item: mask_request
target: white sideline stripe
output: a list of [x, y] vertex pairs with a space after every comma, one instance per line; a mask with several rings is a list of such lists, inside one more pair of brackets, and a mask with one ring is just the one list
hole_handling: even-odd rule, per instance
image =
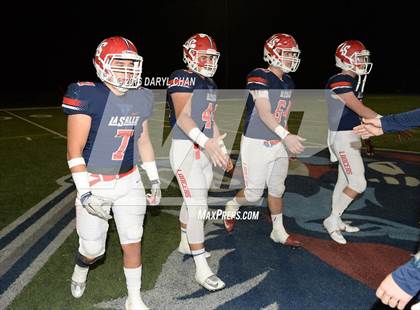
[[2, 137], [0, 137], [0, 141], [4, 141], [8, 140], [19, 139], [26, 138], [28, 141], [28, 138], [32, 140], [31, 137], [35, 137], [50, 136], [50, 134], [48, 133], [44, 133], [40, 134], [30, 134], [18, 136]]
[[7, 110], [4, 111], [4, 112], [9, 114], [28, 123], [45, 130], [64, 139], [67, 139], [67, 137], [55, 131], [43, 126], [39, 124], [24, 118], [18, 115]]
[[49, 258], [64, 242], [73, 231], [75, 228], [75, 219], [73, 219], [42, 252], [38, 256], [28, 267], [15, 281], [0, 297], [0, 309], [5, 309], [23, 289], [32, 279], [37, 273], [45, 264]]
[[69, 187], [73, 185], [69, 183], [63, 189], [64, 181], [70, 177], [70, 174], [57, 179], [57, 183], [60, 187], [52, 193], [43, 199], [38, 203], [23, 214], [10, 224], [4, 228], [0, 231], [0, 238], [2, 238], [19, 225], [30, 217], [36, 212], [55, 197], [57, 196]]
[[[20, 248], [23, 244], [32, 238], [36, 237], [40, 238], [43, 236], [37, 236], [37, 232], [42, 228], [48, 225], [49, 220], [54, 217], [58, 214], [64, 209], [69, 209], [73, 208], [74, 195], [70, 194], [52, 208], [34, 223], [30, 226], [9, 244], [4, 248], [0, 252], [0, 266], [7, 258], [8, 260], [11, 255], [15, 255], [15, 251]], [[35, 239], [34, 242], [38, 242], [38, 239]]]

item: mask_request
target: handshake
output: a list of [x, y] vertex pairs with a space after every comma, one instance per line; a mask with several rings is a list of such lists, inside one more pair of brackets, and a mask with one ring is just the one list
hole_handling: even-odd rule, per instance
[[[364, 139], [371, 138], [369, 137], [376, 136], [380, 136], [384, 134], [384, 132], [380, 118], [375, 118], [367, 119], [363, 118], [362, 120], [362, 124], [357, 126], [353, 128], [353, 132], [359, 135]], [[397, 138], [398, 136], [398, 141], [401, 142], [405, 139], [409, 139], [413, 136], [413, 132], [409, 130], [405, 130], [407, 131], [402, 131], [398, 133]]]
[[381, 121], [380, 118], [375, 118], [367, 119], [363, 118], [362, 120], [362, 124], [353, 128], [353, 132], [359, 135], [363, 138], [365, 139], [369, 138], [373, 136], [379, 136], [383, 134], [384, 133], [382, 127]]

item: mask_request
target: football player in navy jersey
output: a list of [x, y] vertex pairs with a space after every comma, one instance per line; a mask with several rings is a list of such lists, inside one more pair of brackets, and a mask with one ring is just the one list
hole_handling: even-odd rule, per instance
[[294, 84], [288, 73], [297, 71], [300, 61], [300, 51], [298, 45], [293, 37], [287, 34], [274, 34], [266, 42], [264, 46], [264, 59], [269, 65], [267, 69], [260, 68], [252, 70], [247, 76], [247, 88], [249, 92], [246, 104], [246, 112], [245, 128], [241, 143], [241, 153], [243, 173], [245, 181], [245, 189], [241, 190], [232, 200], [228, 201], [225, 207], [228, 217], [224, 222], [228, 232], [233, 231], [236, 215], [240, 206], [245, 204], [256, 203], [263, 195], [264, 189], [268, 186], [268, 205], [271, 215], [273, 227], [270, 237], [274, 242], [295, 247], [301, 246], [300, 242], [286, 232], [283, 223], [283, 202], [282, 197], [285, 190], [285, 180], [287, 176], [289, 160], [287, 150], [296, 154], [302, 153], [305, 147], [301, 144], [304, 139], [287, 131], [287, 121], [291, 107], [291, 98]]
[[[153, 108], [153, 99], [150, 91], [140, 87], [142, 66], [142, 59], [133, 43], [119, 36], [106, 39], [98, 45], [93, 61], [98, 76], [101, 82], [87, 82], [70, 84], [64, 97], [62, 106], [67, 118], [67, 159], [77, 191], [76, 206], [76, 227], [79, 238], [79, 246], [76, 256], [76, 262], [71, 282], [71, 292], [75, 298], [80, 298], [84, 292], [89, 267], [104, 256], [106, 239], [111, 208], [114, 217], [123, 253], [123, 259], [128, 295], [125, 305], [126, 309], [147, 309], [140, 296], [142, 264], [140, 247], [143, 231], [143, 222], [146, 209], [146, 199], [152, 206], [160, 202], [160, 185], [153, 148], [149, 136], [147, 119], [151, 116]], [[139, 155], [152, 185], [152, 193], [146, 195], [136, 163]]]
[[339, 45], [335, 54], [336, 64], [342, 71], [329, 79], [326, 88], [326, 98], [328, 106], [328, 119], [329, 123], [328, 144], [331, 156], [331, 161], [338, 161], [338, 179], [333, 194], [331, 215], [324, 220], [323, 224], [333, 240], [341, 244], [347, 244], [341, 232], [358, 232], [359, 228], [342, 221], [341, 216], [353, 200], [366, 189], [366, 183], [364, 166], [360, 151], [361, 147], [361, 138], [351, 130], [361, 123], [361, 118], [373, 118], [381, 116], [363, 104], [362, 99], [367, 76], [371, 70], [370, 53], [360, 41], [354, 40], [348, 40]]
[[170, 152], [170, 163], [179, 184], [184, 200], [180, 211], [181, 241], [178, 249], [182, 254], [192, 254], [196, 267], [195, 280], [211, 292], [225, 287], [225, 283], [213, 273], [208, 264], [206, 258], [210, 255], [205, 251], [204, 242], [204, 216], [208, 209], [207, 200], [208, 190], [211, 185], [213, 177], [212, 164], [225, 168], [229, 161], [223, 141], [224, 135], [221, 135], [214, 119], [217, 103], [216, 85], [212, 78], [217, 69], [217, 65], [220, 54], [217, 49], [215, 42], [209, 35], [199, 33], [194, 35], [187, 40], [183, 46], [183, 59], [188, 69], [177, 70], [172, 73], [169, 78], [167, 93], [167, 104], [170, 112], [169, 119], [172, 129], [172, 142]]

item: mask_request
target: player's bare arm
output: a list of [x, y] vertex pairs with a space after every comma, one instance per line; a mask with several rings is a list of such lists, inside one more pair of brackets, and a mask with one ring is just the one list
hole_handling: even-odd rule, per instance
[[374, 118], [378, 116], [378, 113], [377, 113], [365, 105], [355, 96], [353, 92], [349, 92], [343, 94], [337, 95], [345, 105], [356, 113], [361, 117], [366, 118]]
[[155, 155], [153, 147], [150, 139], [147, 119], [142, 126], [143, 130], [141, 135], [137, 142], [140, 158], [142, 162], [142, 167], [146, 172], [151, 183], [151, 193], [147, 195], [147, 199], [150, 205], [157, 205], [160, 203], [161, 195], [160, 182], [157, 168], [155, 160]]
[[148, 162], [155, 161], [155, 155], [153, 147], [150, 139], [148, 126], [148, 122], [147, 120], [143, 122], [143, 130], [141, 135], [137, 142], [138, 146], [139, 154], [142, 161], [143, 162]]
[[226, 135], [226, 133], [222, 135], [221, 134], [216, 122], [214, 122], [213, 125], [213, 136], [214, 138], [218, 138], [220, 137], [222, 139], [219, 139], [219, 145], [224, 155], [226, 161], [226, 165], [224, 168], [225, 170], [229, 172], [230, 171], [233, 169], [233, 164], [223, 140]]
[[285, 128], [278, 124], [274, 116], [271, 112], [271, 108], [270, 103], [268, 99], [268, 91], [267, 94], [267, 98], [263, 98], [263, 96], [259, 96], [259, 97], [255, 99], [255, 104], [258, 113], [261, 119], [268, 128], [269, 128], [282, 138], [286, 145], [289, 150], [293, 153], [298, 154], [304, 152], [304, 147], [301, 142], [306, 140], [297, 135], [290, 134]]
[[[91, 125], [91, 117], [83, 114], [77, 114], [73, 115], [69, 115], [67, 121], [67, 161], [77, 158], [81, 158], [83, 150], [85, 146]], [[86, 164], [81, 164], [70, 168], [71, 172], [81, 172], [86, 171]]]
[[212, 161], [215, 166], [224, 167], [226, 166], [226, 159], [219, 145], [219, 141], [223, 140], [224, 136], [220, 136], [211, 138], [207, 138], [203, 133], [199, 132], [196, 124], [191, 117], [191, 105], [192, 93], [173, 93], [171, 95], [174, 105], [177, 122], [178, 126], [195, 142], [200, 146], [205, 148], [211, 158]]
[[110, 200], [92, 194], [90, 190], [87, 171], [85, 162], [82, 156], [82, 153], [85, 146], [91, 125], [91, 117], [83, 114], [68, 115], [67, 133], [68, 137], [67, 144], [67, 155], [68, 163], [75, 184], [77, 189], [79, 199], [83, 206], [91, 214], [106, 220], [113, 218], [109, 214], [112, 203]]

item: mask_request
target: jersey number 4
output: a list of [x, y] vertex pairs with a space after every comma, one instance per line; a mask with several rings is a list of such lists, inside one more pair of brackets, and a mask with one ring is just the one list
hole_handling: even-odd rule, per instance
[[122, 138], [120, 145], [116, 151], [112, 153], [112, 160], [118, 161], [122, 161], [124, 157], [125, 152], [129, 142], [130, 137], [132, 137], [134, 133], [134, 130], [122, 129], [118, 129], [116, 134], [115, 137], [118, 138]]
[[207, 109], [203, 111], [202, 116], [202, 121], [205, 122], [205, 128], [207, 129], [211, 129], [213, 119], [215, 110], [213, 106], [213, 103], [210, 102], [208, 105]]

